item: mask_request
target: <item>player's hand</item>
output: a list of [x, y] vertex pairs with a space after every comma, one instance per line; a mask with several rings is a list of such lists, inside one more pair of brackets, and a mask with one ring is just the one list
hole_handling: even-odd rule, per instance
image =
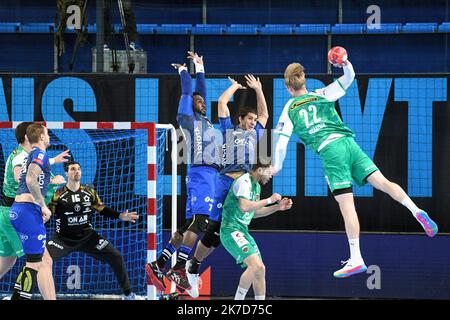
[[124, 211], [126, 212], [120, 214], [119, 218], [123, 221], [130, 221], [134, 223], [139, 219], [137, 212], [128, 212], [128, 210]]
[[253, 75], [249, 74], [245, 76], [246, 82], [248, 87], [249, 87], [255, 90], [262, 90], [262, 85], [259, 78], [260, 77], [256, 78]]
[[238, 89], [245, 89], [247, 88], [243, 86], [235, 80], [230, 77], [228, 77], [228, 78], [232, 85], [237, 85], [238, 87]]
[[198, 56], [197, 53], [189, 51], [188, 50], [188, 54], [187, 58], [193, 60], [193, 62], [197, 64], [204, 65], [203, 60], [203, 56]]
[[66, 150], [55, 157], [52, 159], [54, 159], [54, 163], [61, 163], [68, 162], [68, 158], [70, 158], [70, 150]]
[[271, 202], [274, 203], [275, 203], [281, 200], [282, 198], [280, 194], [276, 193], [274, 193], [270, 198]]
[[344, 60], [341, 64], [333, 64], [334, 67], [338, 68], [342, 68], [342, 67], [347, 65], [348, 64], [348, 60]]
[[65, 184], [66, 182], [65, 178], [61, 175], [57, 175], [52, 178], [50, 183], [53, 184], [59, 185], [61, 184]]
[[171, 66], [175, 68], [177, 70], [181, 67], [186, 67], [186, 66], [185, 62], [183, 65], [175, 63], [172, 63]]
[[41, 207], [41, 212], [44, 224], [49, 220], [52, 214], [50, 210], [46, 205], [45, 207]]
[[287, 210], [291, 209], [291, 208], [293, 204], [292, 200], [288, 198], [283, 198], [279, 203], [280, 209], [278, 210], [283, 211]]

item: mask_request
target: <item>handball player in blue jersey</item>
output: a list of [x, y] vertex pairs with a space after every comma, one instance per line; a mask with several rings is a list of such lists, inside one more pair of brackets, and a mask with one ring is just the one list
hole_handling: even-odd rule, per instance
[[223, 204], [230, 188], [233, 182], [239, 177], [246, 173], [250, 173], [255, 162], [257, 149], [256, 147], [259, 140], [263, 134], [269, 115], [267, 105], [260, 80], [252, 75], [245, 76], [247, 86], [255, 90], [257, 102], [257, 110], [247, 107], [241, 108], [238, 112], [238, 117], [239, 125], [234, 125], [231, 120], [228, 103], [235, 92], [240, 89], [247, 89], [229, 77], [231, 85], [220, 97], [218, 103], [218, 112], [221, 132], [223, 136], [224, 143], [222, 157], [222, 168], [216, 184], [216, 192], [208, 226], [202, 239], [198, 244], [193, 259], [188, 261], [186, 270], [191, 289], [187, 291], [193, 298], [198, 297], [199, 293], [198, 288], [199, 269], [201, 263], [214, 249], [220, 245], [220, 226]]
[[146, 265], [146, 271], [151, 281], [159, 291], [164, 291], [163, 272], [166, 263], [178, 248], [177, 262], [173, 268], [168, 271], [166, 275], [170, 280], [174, 281], [179, 288], [191, 290], [185, 271], [185, 265], [191, 251], [197, 240], [199, 233], [205, 231], [213, 205], [217, 177], [220, 170], [221, 160], [221, 150], [222, 138], [219, 131], [215, 130], [211, 122], [206, 115], [206, 85], [203, 58], [192, 52], [188, 52], [188, 58], [194, 62], [196, 74], [196, 83], [195, 92], [192, 91], [192, 80], [185, 65], [171, 64], [179, 73], [181, 79], [182, 93], [179, 104], [177, 116], [177, 122], [182, 130], [190, 153], [189, 157], [190, 165], [186, 178], [187, 199], [186, 208], [186, 222], [173, 236], [157, 260]]
[[[24, 267], [16, 280], [15, 289], [11, 300], [31, 299], [32, 294], [37, 282], [37, 274], [41, 266], [46, 242], [46, 230], [43, 224], [48, 221], [52, 213], [46, 205], [45, 200], [51, 176], [49, 159], [46, 150], [50, 143], [50, 139], [47, 128], [44, 125], [35, 123], [28, 126], [26, 131], [26, 135], [32, 148], [28, 156], [27, 161], [23, 164], [19, 182], [19, 186], [15, 196], [15, 200], [11, 208], [10, 217], [11, 223], [16, 231], [22, 243], [26, 259], [26, 263]], [[49, 283], [45, 280], [38, 283], [40, 290], [46, 287]]]

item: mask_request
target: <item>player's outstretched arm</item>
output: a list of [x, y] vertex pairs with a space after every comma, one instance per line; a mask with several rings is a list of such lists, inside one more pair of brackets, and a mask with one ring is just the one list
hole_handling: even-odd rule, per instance
[[67, 159], [71, 156], [70, 154], [70, 150], [67, 150], [57, 155], [56, 157], [52, 158], [49, 160], [51, 165], [55, 164], [56, 163], [63, 163], [68, 162], [69, 159]]
[[349, 87], [353, 81], [355, 77], [355, 73], [352, 65], [349, 60], [346, 60], [342, 65], [344, 73], [344, 75], [339, 78], [339, 81], [342, 86], [343, 86], [345, 90]]
[[327, 100], [332, 101], [336, 101], [340, 98], [346, 94], [346, 90], [349, 88], [355, 77], [355, 73], [352, 65], [348, 59], [338, 66], [343, 68], [345, 74], [329, 85], [324, 88], [316, 90], [316, 92], [324, 96]]
[[276, 140], [274, 154], [273, 159], [274, 175], [278, 174], [278, 172], [282, 169], [283, 163], [286, 157], [287, 148], [290, 138], [290, 137], [280, 134], [275, 133], [275, 136]]
[[182, 94], [180, 100], [178, 110], [178, 115], [182, 115], [192, 117], [194, 114], [192, 106], [193, 105], [192, 90], [192, 81], [190, 76], [187, 70], [186, 64], [181, 65], [181, 64], [172, 63], [171, 65], [177, 70], [180, 75], [181, 81]]
[[126, 210], [126, 211], [120, 214], [119, 217], [122, 221], [130, 221], [134, 223], [139, 219], [137, 212], [128, 212], [128, 210]]
[[206, 102], [206, 97], [207, 93], [206, 86], [205, 71], [204, 67], [203, 56], [198, 56], [198, 54], [194, 52], [188, 51], [188, 56], [187, 58], [192, 60], [194, 62], [196, 75], [196, 82], [195, 91], [199, 93]]
[[257, 101], [257, 109], [258, 121], [265, 129], [269, 115], [268, 111], [267, 104], [262, 88], [262, 85], [259, 78], [255, 78], [253, 75], [249, 74], [245, 76], [247, 86], [255, 90]]
[[230, 77], [228, 77], [228, 78], [231, 83], [231, 84], [222, 94], [219, 98], [218, 103], [218, 114], [219, 118], [226, 118], [230, 116], [228, 105], [227, 105], [231, 98], [237, 90], [242, 89], [247, 89]]

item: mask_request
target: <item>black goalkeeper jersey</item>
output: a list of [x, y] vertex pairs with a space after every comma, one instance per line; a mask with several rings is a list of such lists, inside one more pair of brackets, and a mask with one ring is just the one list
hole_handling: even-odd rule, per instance
[[63, 237], [71, 239], [81, 239], [91, 234], [93, 230], [91, 223], [91, 217], [95, 210], [101, 213], [105, 208], [105, 206], [94, 189], [90, 187], [82, 184], [76, 192], [71, 191], [65, 186], [57, 190], [53, 197], [51, 202], [48, 206], [52, 213], [56, 219], [56, 233]]

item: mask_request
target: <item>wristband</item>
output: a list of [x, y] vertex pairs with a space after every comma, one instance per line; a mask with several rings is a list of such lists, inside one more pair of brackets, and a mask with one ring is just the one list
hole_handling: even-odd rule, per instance
[[53, 165], [55, 162], [54, 158], [50, 158], [49, 161], [50, 165]]
[[187, 67], [183, 66], [182, 66], [178, 68], [178, 72], [180, 75], [183, 70], [184, 70], [188, 71]]
[[206, 72], [204, 70], [204, 65], [197, 63], [194, 62], [196, 73], [202, 73]]

